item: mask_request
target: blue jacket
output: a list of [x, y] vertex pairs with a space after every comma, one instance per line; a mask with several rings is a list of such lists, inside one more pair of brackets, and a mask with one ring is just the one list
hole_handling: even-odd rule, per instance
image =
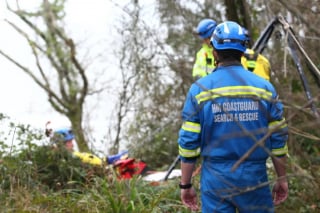
[[179, 146], [179, 153], [183, 162], [194, 162], [199, 155], [215, 160], [237, 160], [241, 157], [260, 140], [265, 139], [264, 147], [258, 146], [246, 160], [253, 161], [265, 161], [271, 152], [277, 156], [284, 156], [288, 151], [286, 143], [288, 135], [286, 122], [283, 116], [283, 104], [278, 100], [278, 96], [271, 83], [246, 70], [240, 65], [224, 66], [217, 67], [215, 71], [193, 83], [188, 93], [182, 113], [183, 124], [180, 130], [178, 142]]

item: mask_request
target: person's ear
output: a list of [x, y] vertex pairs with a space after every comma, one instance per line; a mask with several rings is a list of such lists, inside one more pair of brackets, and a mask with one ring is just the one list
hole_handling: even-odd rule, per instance
[[217, 66], [218, 64], [218, 55], [215, 49], [213, 47], [212, 53], [214, 57], [214, 65]]

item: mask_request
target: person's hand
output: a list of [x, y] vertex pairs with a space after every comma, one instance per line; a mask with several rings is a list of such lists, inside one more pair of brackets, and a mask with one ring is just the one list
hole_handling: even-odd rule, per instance
[[272, 193], [274, 205], [278, 205], [286, 200], [288, 196], [288, 184], [286, 179], [281, 179], [281, 178], [277, 180], [277, 181], [273, 187]]
[[181, 199], [182, 203], [193, 211], [197, 211], [199, 208], [197, 202], [197, 196], [195, 191], [193, 187], [192, 187], [188, 189], [181, 189]]

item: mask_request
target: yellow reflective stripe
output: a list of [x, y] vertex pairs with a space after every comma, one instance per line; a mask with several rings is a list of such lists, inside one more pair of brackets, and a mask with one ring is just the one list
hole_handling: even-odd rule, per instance
[[233, 86], [229, 87], [223, 87], [201, 92], [196, 97], [198, 104], [205, 101], [214, 99], [219, 97], [223, 97], [230, 96], [228, 97], [239, 96], [256, 96], [260, 98], [270, 100], [272, 96], [272, 93], [264, 89], [259, 88], [251, 86]]
[[187, 121], [183, 123], [182, 128], [183, 130], [196, 133], [200, 133], [201, 129], [201, 127], [199, 123], [189, 122]]
[[179, 155], [183, 157], [198, 157], [200, 154], [200, 148], [199, 148], [192, 150], [185, 149], [180, 146], [179, 147]]
[[287, 144], [282, 148], [274, 149], [272, 150], [272, 154], [274, 154], [276, 156], [280, 156], [288, 154], [288, 149]]
[[283, 120], [278, 121], [274, 121], [269, 123], [268, 126], [269, 129], [276, 129], [274, 128], [281, 129], [287, 127], [287, 124], [285, 118], [281, 119]]

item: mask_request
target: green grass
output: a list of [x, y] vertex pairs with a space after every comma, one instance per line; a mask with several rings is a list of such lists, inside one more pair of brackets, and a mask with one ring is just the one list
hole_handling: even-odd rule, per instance
[[67, 152], [58, 152], [47, 147], [39, 147], [31, 151], [24, 151], [12, 156], [3, 157], [0, 167], [0, 212], [52, 212], [56, 213], [61, 212], [103, 212], [118, 213], [135, 212], [139, 213], [182, 212], [190, 212], [181, 204], [178, 186], [178, 180], [171, 180], [154, 184], [150, 182], [144, 181], [138, 176], [128, 180], [119, 180], [114, 171], [82, 164], [78, 159], [74, 158]]
[[[180, 199], [180, 191], [177, 185], [180, 179], [176, 179], [160, 182], [148, 182], [143, 180], [138, 176], [128, 180], [119, 180], [114, 170], [108, 170], [102, 167], [94, 167], [82, 164], [78, 159], [73, 157], [67, 152], [53, 150], [49, 147], [41, 146], [31, 150], [27, 150], [8, 156], [0, 156], [2, 161], [0, 164], [0, 212], [21, 212], [48, 213], [85, 212], [92, 213], [96, 212], [117, 213], [184, 213], [191, 212], [182, 205]], [[320, 212], [320, 200], [319, 196], [320, 176], [320, 164], [303, 164], [303, 167], [299, 165], [300, 159], [291, 157], [289, 161], [288, 177], [290, 190], [289, 197], [285, 203], [276, 207], [276, 212], [283, 213], [300, 212], [298, 213]], [[199, 189], [199, 175], [194, 180], [195, 187]], [[274, 173], [270, 170], [269, 175], [271, 179], [274, 179]]]

